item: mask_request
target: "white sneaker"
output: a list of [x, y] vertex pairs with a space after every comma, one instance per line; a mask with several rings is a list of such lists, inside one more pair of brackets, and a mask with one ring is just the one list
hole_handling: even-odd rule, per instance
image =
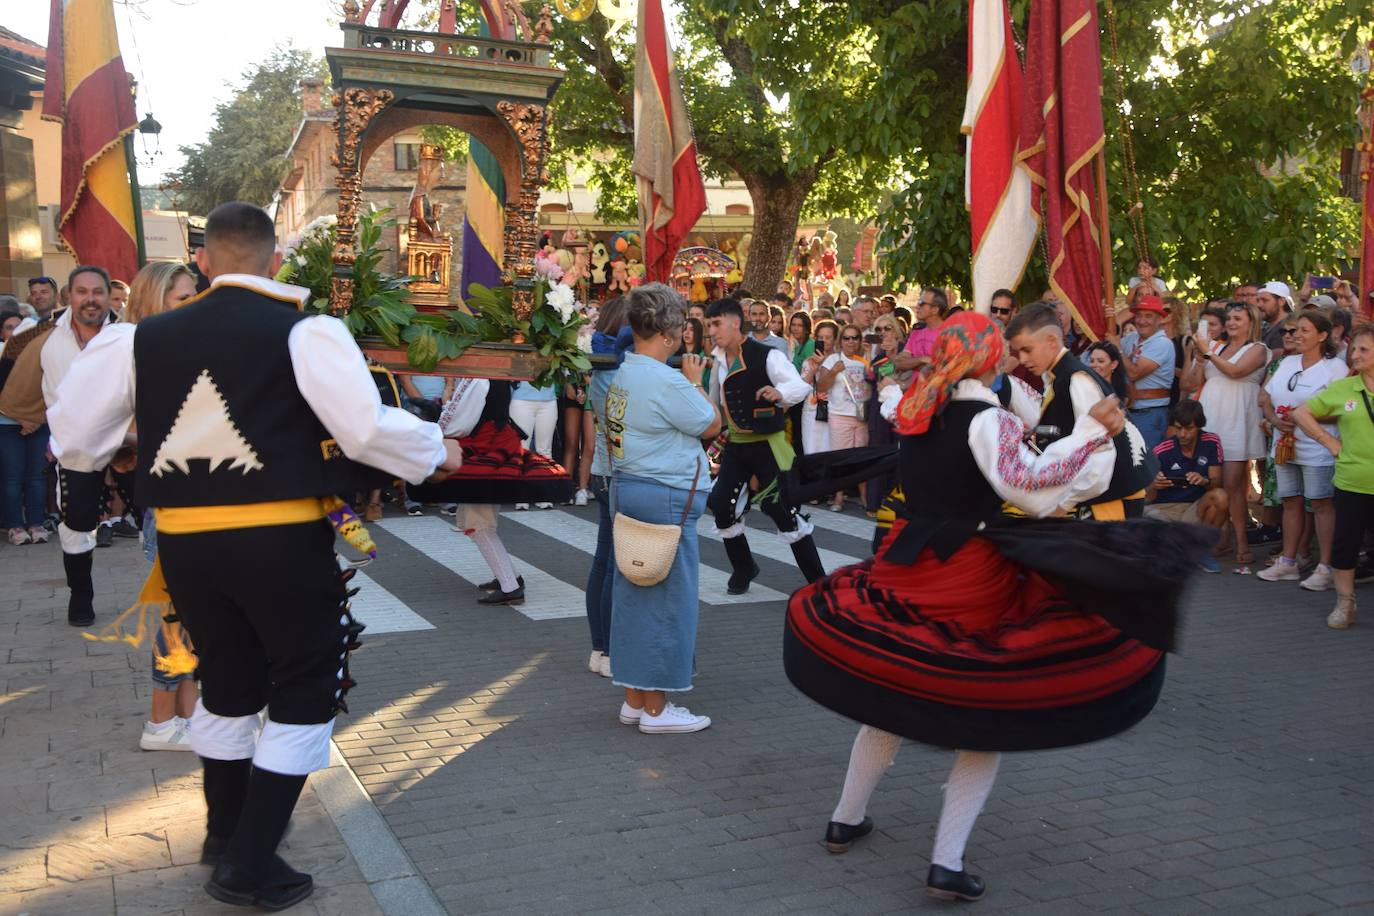
[[535, 504], [535, 509], [546, 510], [550, 510], [554, 508], [554, 507], [552, 502], [539, 502]]
[[529, 510], [530, 506], [528, 503], [516, 503], [514, 507], [516, 511], [525, 511]]
[[15, 546], [19, 546], [30, 543], [31, 537], [28, 531], [21, 527], [9, 529], [8, 536], [9, 543]]
[[146, 722], [139, 743], [141, 749], [147, 751], [192, 751], [189, 735], [190, 725], [189, 721], [180, 717], [174, 717], [166, 722], [158, 724]]
[[588, 662], [588, 669], [593, 673], [600, 673], [602, 659], [605, 657], [601, 650], [593, 650], [590, 655]]
[[611, 659], [609, 655], [603, 655], [598, 672], [603, 678], [612, 678]]
[[1257, 574], [1257, 578], [1271, 582], [1275, 581], [1298, 580], [1302, 577], [1297, 563], [1281, 557], [1278, 561]]
[[1323, 564], [1318, 564], [1313, 573], [1301, 582], [1300, 587], [1310, 591], [1322, 591], [1329, 590], [1334, 587], [1334, 580], [1332, 568]]
[[622, 706], [619, 715], [619, 720], [621, 724], [628, 725], [636, 725], [640, 724], [644, 714], [642, 709], [636, 709], [632, 707], [626, 702], [622, 702]]
[[577, 507], [585, 507], [588, 503], [589, 492], [584, 489], [579, 489], [576, 493], [573, 499], [573, 505]]
[[646, 734], [673, 734], [697, 732], [709, 727], [711, 723], [709, 717], [694, 715], [688, 709], [668, 703], [658, 717], [644, 713], [639, 720], [639, 731]]
[[1336, 607], [1327, 618], [1327, 627], [1335, 629], [1342, 629], [1347, 628], [1355, 622], [1356, 614], [1356, 604], [1354, 594], [1344, 596], [1338, 595]]

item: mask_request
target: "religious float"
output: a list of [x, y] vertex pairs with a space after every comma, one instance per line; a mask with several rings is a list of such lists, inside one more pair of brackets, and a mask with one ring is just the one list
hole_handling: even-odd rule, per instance
[[[315, 289], [314, 307], [343, 318], [370, 359], [393, 372], [550, 381], [591, 366], [577, 344], [579, 325], [572, 290], [537, 273], [539, 192], [547, 181], [548, 105], [565, 74], [550, 63], [551, 8], [544, 4], [533, 25], [517, 2], [506, 0], [500, 7], [499, 38], [456, 34], [452, 2], [443, 4], [436, 32], [398, 28], [407, 0], [345, 0], [342, 46], [325, 49], [334, 91], [336, 150], [331, 158], [338, 190], [337, 213], [289, 259], [283, 278]], [[473, 285], [456, 299], [449, 286], [454, 237], [443, 228], [441, 208], [427, 199], [441, 171], [441, 153], [431, 146], [421, 150], [421, 167], [403, 224], [400, 258], [408, 277], [391, 277], [378, 270], [380, 227], [393, 216], [363, 208], [362, 175], [369, 158], [397, 133], [429, 124], [458, 128], [486, 147], [499, 167], [506, 188], [501, 243], [502, 286]]]

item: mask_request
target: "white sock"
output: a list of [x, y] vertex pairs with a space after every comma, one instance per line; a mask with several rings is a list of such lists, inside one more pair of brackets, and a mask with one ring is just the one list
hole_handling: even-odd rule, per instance
[[470, 535], [496, 578], [503, 592], [513, 592], [518, 586], [518, 581], [508, 552], [494, 529], [478, 529]]
[[964, 850], [974, 824], [988, 797], [995, 781], [1000, 762], [1000, 753], [968, 751], [957, 751], [955, 760], [944, 788], [944, 800], [937, 832], [932, 863], [953, 871], [962, 871]]
[[893, 762], [902, 740], [899, 736], [865, 725], [859, 730], [854, 743], [841, 797], [830, 820], [851, 826], [860, 824], [865, 816], [868, 801], [885, 771]]

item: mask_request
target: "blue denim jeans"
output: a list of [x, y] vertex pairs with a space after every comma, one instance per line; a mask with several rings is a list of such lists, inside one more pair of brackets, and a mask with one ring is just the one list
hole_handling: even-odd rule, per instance
[[585, 592], [586, 608], [593, 650], [609, 653], [610, 634], [612, 614], [612, 583], [613, 557], [612, 518], [609, 495], [610, 478], [594, 474], [590, 479], [592, 492], [597, 503], [599, 518], [596, 546]]
[[0, 427], [0, 509], [3, 513], [3, 528], [24, 528], [42, 526], [46, 516], [46, 485], [47, 465], [46, 452], [49, 436], [48, 426], [44, 425], [28, 436], [21, 435], [19, 425], [5, 424]]
[[1128, 418], [1138, 429], [1148, 449], [1152, 450], [1162, 442], [1166, 435], [1168, 424], [1168, 406], [1155, 406], [1157, 407], [1133, 408], [1129, 411]]

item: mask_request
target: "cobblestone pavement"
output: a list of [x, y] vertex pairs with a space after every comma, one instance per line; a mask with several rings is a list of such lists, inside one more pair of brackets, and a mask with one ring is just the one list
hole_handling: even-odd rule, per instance
[[[339, 748], [434, 893], [451, 913], [931, 913], [949, 907], [924, 897], [924, 880], [949, 752], [906, 745], [869, 807], [879, 829], [844, 856], [829, 856], [818, 843], [842, 782], [855, 725], [815, 706], [787, 685], [780, 664], [781, 598], [800, 582], [777, 536], [760, 531], [751, 538], [764, 570], [753, 601], [728, 603], [718, 587], [727, 564], [719, 542], [702, 538], [703, 596], [697, 687], [683, 702], [714, 719], [710, 730], [690, 736], [644, 736], [617, 723], [618, 690], [586, 670], [588, 639], [581, 601], [595, 508], [505, 514], [501, 529], [532, 594], [524, 608], [481, 608], [471, 583], [489, 577], [469, 544], [438, 517], [391, 517], [372, 529], [383, 557], [366, 569], [355, 608], [372, 624], [352, 667], [359, 683], [335, 732]], [[1374, 751], [1374, 588], [1360, 588], [1369, 618], [1345, 633], [1323, 626], [1332, 596], [1225, 574], [1196, 578], [1184, 643], [1154, 714], [1125, 736], [1083, 748], [1010, 756], [967, 850], [969, 863], [990, 882], [979, 912], [1292, 914], [1374, 910], [1374, 789], [1366, 777]], [[0, 569], [24, 585], [0, 616], [18, 637], [8, 648], [0, 759], [5, 777], [0, 912], [34, 910], [33, 896], [83, 893], [60, 912], [203, 911], [192, 889], [202, 873], [184, 865], [200, 826], [168, 827], [158, 803], [164, 790], [188, 813], [197, 804], [188, 762], [133, 751], [147, 691], [143, 654], [90, 648], [51, 622], [61, 563], [53, 547], [0, 549]], [[287, 857], [318, 877], [317, 909], [366, 913], [365, 886], [329, 824], [305, 803]], [[827, 563], [865, 554], [867, 525], [860, 515], [815, 514]], [[109, 851], [108, 870], [70, 884], [57, 849], [85, 842]], [[120, 544], [96, 562], [124, 601], [143, 572], [133, 551]], [[179, 887], [179, 897], [158, 896], [153, 887]]]

